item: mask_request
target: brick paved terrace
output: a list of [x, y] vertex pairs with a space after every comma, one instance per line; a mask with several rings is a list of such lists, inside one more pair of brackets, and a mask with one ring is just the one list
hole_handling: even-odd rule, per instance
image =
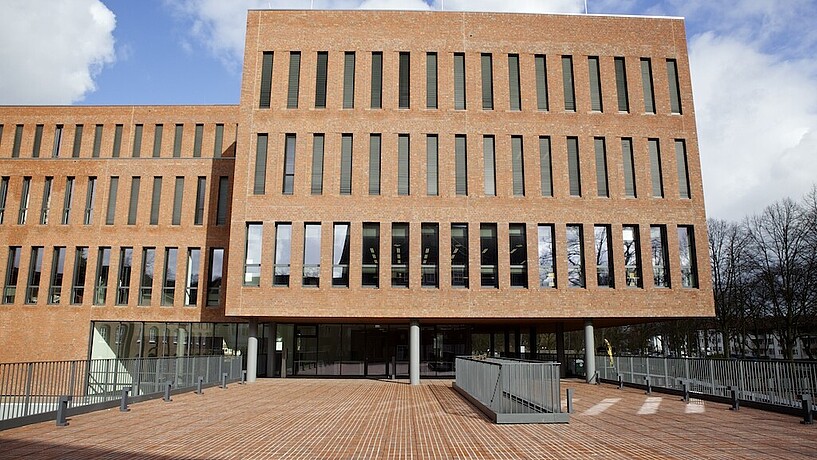
[[687, 405], [678, 397], [654, 393], [651, 397], [636, 389], [619, 390], [609, 385], [593, 386], [571, 380], [563, 381], [562, 389], [575, 387], [574, 412], [568, 425], [494, 425], [452, 390], [450, 381], [427, 381], [415, 388], [403, 381], [275, 379], [244, 386], [232, 385], [226, 390], [208, 388], [202, 396], [189, 393], [174, 396], [169, 404], [159, 399], [131, 405], [130, 413], [119, 413], [118, 408], [71, 417], [67, 427], [57, 427], [50, 422], [0, 432], [0, 458], [53, 459], [83, 458], [136, 459], [366, 458], [591, 458], [745, 458], [788, 459], [817, 457], [817, 425], [800, 425], [799, 418], [746, 408], [734, 413], [726, 405], [694, 400]]

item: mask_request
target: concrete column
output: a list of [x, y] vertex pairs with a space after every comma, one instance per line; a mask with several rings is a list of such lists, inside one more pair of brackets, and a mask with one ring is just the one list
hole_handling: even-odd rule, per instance
[[258, 322], [256, 318], [250, 318], [249, 322], [247, 356], [247, 382], [251, 383], [256, 381], [258, 352]]
[[411, 385], [419, 385], [420, 381], [420, 328], [418, 320], [410, 320], [409, 343], [409, 367], [410, 381]]
[[274, 372], [277, 361], [275, 358], [277, 339], [277, 323], [271, 322], [268, 326], [267, 355], [267, 377], [269, 378], [274, 377]]
[[585, 359], [586, 381], [588, 383], [596, 383], [593, 379], [595, 372], [595, 354], [594, 331], [592, 319], [586, 320], [584, 325], [585, 341]]
[[560, 363], [560, 378], [565, 378], [566, 376], [567, 366], [565, 352], [564, 322], [559, 322], [556, 326], [556, 361]]

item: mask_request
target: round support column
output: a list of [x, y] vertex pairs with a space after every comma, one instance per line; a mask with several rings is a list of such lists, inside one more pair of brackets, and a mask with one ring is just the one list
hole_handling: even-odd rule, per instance
[[420, 328], [418, 320], [410, 320], [409, 343], [409, 372], [411, 385], [419, 385], [420, 381]]
[[594, 330], [592, 319], [586, 320], [584, 325], [585, 341], [585, 360], [586, 382], [589, 383], [596, 383], [594, 379], [595, 369], [595, 353]]
[[251, 318], [249, 322], [247, 356], [247, 382], [251, 383], [256, 381], [257, 371], [258, 347], [258, 322], [256, 318]]

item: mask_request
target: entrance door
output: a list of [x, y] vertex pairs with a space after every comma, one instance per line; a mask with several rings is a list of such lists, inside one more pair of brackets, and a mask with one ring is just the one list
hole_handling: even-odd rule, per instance
[[375, 377], [388, 377], [391, 357], [389, 350], [389, 344], [390, 340], [388, 326], [374, 326], [367, 328], [366, 341], [366, 376]]

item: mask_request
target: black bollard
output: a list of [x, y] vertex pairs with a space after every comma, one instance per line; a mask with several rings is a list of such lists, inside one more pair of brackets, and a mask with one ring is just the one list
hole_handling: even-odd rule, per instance
[[643, 379], [645, 379], [646, 389], [646, 393], [647, 395], [651, 395], [652, 391], [650, 379], [650, 377], [648, 376]]
[[689, 403], [690, 397], [689, 382], [684, 381], [683, 383], [682, 381], [683, 395], [683, 400], [685, 403]]
[[203, 394], [202, 386], [203, 384], [203, 377], [199, 375], [197, 383], [197, 388], [195, 392], [195, 393], [199, 395]]
[[621, 390], [623, 389], [624, 385], [623, 379], [623, 375], [622, 374], [618, 374], [618, 389]]
[[222, 375], [221, 386], [222, 389], [227, 389], [227, 378], [228, 374], [227, 373], [223, 373]]
[[126, 412], [130, 411], [129, 407], [128, 406], [128, 395], [131, 390], [131, 387], [123, 387], [121, 393], [120, 413], [121, 412]]
[[731, 404], [730, 410], [734, 411], [738, 411], [739, 410], [739, 406], [738, 391], [737, 387], [730, 386]]
[[811, 398], [809, 394], [802, 394], [802, 400], [803, 420], [799, 423], [803, 424], [810, 425], [814, 423], [812, 404]]
[[171, 397], [171, 393], [172, 383], [169, 381], [167, 381], [165, 387], [163, 400], [166, 402], [170, 402], [172, 401]]
[[572, 415], [573, 411], [573, 402], [572, 402], [574, 390], [575, 389], [569, 388], [566, 391], [566, 399], [567, 413]]
[[68, 426], [67, 417], [66, 419], [67, 414], [68, 402], [72, 400], [72, 396], [60, 396], [58, 403], [58, 406], [56, 420], [56, 426]]

